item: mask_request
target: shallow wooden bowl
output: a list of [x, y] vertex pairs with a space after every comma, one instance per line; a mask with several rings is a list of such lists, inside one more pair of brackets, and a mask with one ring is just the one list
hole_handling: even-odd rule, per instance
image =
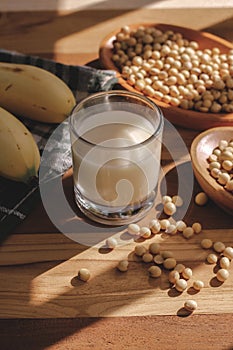
[[209, 174], [208, 167], [208, 157], [212, 152], [213, 149], [218, 146], [219, 141], [223, 139], [229, 140], [233, 138], [233, 127], [218, 127], [216, 128], [212, 128], [201, 133], [196, 137], [192, 143], [190, 152], [193, 166], [194, 173], [197, 180], [205, 193], [220, 207], [229, 214], [233, 215], [233, 194], [229, 192], [221, 185]]
[[[156, 104], [160, 106], [166, 118], [171, 122], [176, 125], [197, 130], [206, 130], [206, 129], [218, 126], [233, 126], [233, 113], [221, 113], [217, 114], [213, 113], [204, 113], [191, 110], [185, 110], [178, 107], [175, 107], [160, 101], [154, 98], [151, 98]], [[142, 23], [140, 24], [134, 24], [129, 26], [132, 30], [142, 25], [146, 27], [155, 27], [163, 31], [168, 30], [172, 30], [176, 32], [182, 33], [184, 37], [190, 40], [198, 41], [200, 49], [218, 47], [222, 53], [227, 53], [233, 46], [231, 43], [221, 38], [206, 32], [201, 32], [186, 28], [167, 24], [146, 24]], [[99, 54], [100, 60], [103, 66], [107, 69], [116, 70], [120, 85], [127, 90], [139, 93], [141, 93], [126, 82], [126, 81], [121, 75], [118, 68], [111, 59], [112, 55], [113, 42], [116, 38], [116, 34], [121, 30], [119, 28], [104, 38], [100, 45]]]

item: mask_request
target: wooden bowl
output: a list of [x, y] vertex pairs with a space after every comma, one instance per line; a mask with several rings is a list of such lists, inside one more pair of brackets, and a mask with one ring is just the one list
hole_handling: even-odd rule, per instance
[[228, 140], [233, 139], [233, 127], [217, 127], [205, 131], [201, 133], [196, 137], [192, 143], [191, 148], [191, 157], [193, 166], [193, 170], [196, 178], [205, 193], [220, 207], [229, 214], [233, 215], [233, 194], [229, 192], [212, 177], [209, 172], [208, 167], [208, 163], [207, 159], [212, 152], [214, 148], [218, 146], [219, 141], [223, 139]]
[[[172, 106], [166, 103], [160, 101], [154, 98], [151, 98], [162, 110], [166, 118], [171, 122], [176, 125], [197, 130], [206, 130], [206, 129], [218, 126], [233, 126], [233, 113], [204, 113], [192, 110], [185, 110], [181, 108]], [[145, 27], [155, 27], [163, 31], [170, 30], [183, 34], [184, 38], [197, 41], [199, 44], [200, 49], [218, 47], [222, 53], [227, 53], [233, 46], [231, 43], [221, 38], [209, 33], [196, 31], [188, 28], [165, 24], [134, 24], [129, 26], [131, 29], [135, 29], [141, 25]], [[104, 38], [100, 45], [99, 54], [100, 60], [102, 64], [106, 69], [115, 70], [121, 86], [127, 90], [139, 93], [142, 93], [127, 83], [125, 79], [121, 75], [119, 70], [111, 59], [112, 55], [113, 42], [116, 38], [116, 34], [121, 30], [119, 28]]]

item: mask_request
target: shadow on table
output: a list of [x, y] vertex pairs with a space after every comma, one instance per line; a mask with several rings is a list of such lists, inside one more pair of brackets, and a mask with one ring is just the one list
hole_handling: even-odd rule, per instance
[[[112, 271], [106, 271], [106, 276], [103, 276], [101, 280], [95, 278], [85, 285], [79, 282], [71, 284], [71, 282], [75, 277], [76, 271], [74, 271], [74, 276], [68, 283], [69, 287], [73, 287], [72, 292], [64, 293], [43, 304], [44, 313], [43, 317], [48, 317], [48, 319], [42, 319], [0, 320], [1, 347], [5, 350], [11, 350], [17, 345], [17, 349], [27, 349], [40, 350], [55, 346], [56, 343], [67, 338], [73, 334], [79, 332], [101, 320], [101, 317], [96, 318], [91, 316], [91, 311], [87, 308], [86, 313], [86, 317], [79, 317], [79, 309], [76, 314], [69, 311], [73, 302], [74, 308], [77, 308], [77, 303], [81, 303], [82, 298], [92, 290], [94, 294], [99, 288], [99, 303], [104, 296], [101, 292], [102, 290], [107, 296], [109, 302], [112, 296], [107, 294], [108, 286], [109, 281], [107, 277], [111, 275]], [[50, 48], [53, 48], [55, 43], [60, 39], [75, 32], [74, 27], [78, 31], [86, 29], [85, 18], [86, 12], [91, 8], [66, 15], [67, 16], [57, 17], [57, 13], [51, 13], [45, 18], [41, 14], [41, 20], [37, 24], [41, 29], [41, 38], [50, 30], [51, 36]], [[49, 250], [47, 251], [46, 241], [42, 241], [44, 253], [43, 261], [37, 263], [31, 266], [27, 282], [23, 287], [24, 293], [24, 305], [20, 305], [19, 301], [17, 305], [12, 305], [12, 313], [14, 313], [14, 307], [21, 308], [23, 314], [23, 307], [30, 307], [29, 318], [38, 314], [42, 317], [40, 306], [36, 306], [30, 305], [30, 290], [33, 279], [48, 271], [48, 265], [51, 270], [59, 266], [64, 261], [58, 259], [49, 263], [43, 263], [46, 259], [46, 253], [48, 261], [51, 259]], [[226, 216], [223, 212], [219, 215], [219, 209], [213, 203], [209, 203], [211, 210], [205, 210], [205, 208], [196, 208], [192, 202], [187, 212], [185, 219], [195, 221], [206, 221], [211, 222], [211, 228], [216, 228], [216, 224], [222, 228], [227, 227], [226, 222]], [[101, 22], [109, 20], [114, 16], [118, 16], [130, 11], [115, 10], [114, 12], [109, 10], [101, 12], [88, 23], [88, 27], [96, 25]], [[7, 284], [13, 282], [16, 294], [18, 284], [20, 287], [20, 274], [24, 272], [24, 266], [15, 266], [14, 275], [9, 275], [9, 282], [5, 280], [6, 285], [5, 292], [5, 298], [7, 295]], [[13, 30], [21, 30], [25, 34], [30, 31], [30, 27], [35, 25], [33, 16], [25, 23], [13, 23]], [[203, 29], [212, 33], [221, 34], [222, 25], [229, 27], [232, 19], [228, 19], [222, 23], [218, 23], [210, 27]], [[74, 244], [72, 254], [67, 252], [67, 259], [84, 252], [89, 248], [86, 247], [76, 248]], [[118, 287], [118, 291], [123, 291], [127, 285], [127, 276], [123, 276], [117, 281]], [[64, 307], [64, 314], [67, 306], [67, 313], [73, 314], [75, 319], [69, 318], [61, 319], [62, 304]], [[49, 314], [50, 307], [54, 308], [53, 315], [58, 305], [57, 315], [58, 319], [50, 319]], [[172, 170], [166, 175], [167, 179], [166, 181], [169, 185], [169, 178], [173, 176]], [[232, 30], [229, 30], [229, 36], [225, 39], [232, 40]], [[168, 187], [170, 193], [175, 193], [175, 187]], [[126, 295], [122, 295], [126, 303], [130, 302]], [[81, 306], [83, 316], [85, 316], [85, 305]], [[196, 183], [193, 191], [199, 191], [200, 189]], [[95, 314], [98, 309], [98, 304], [96, 299], [96, 307], [94, 303]], [[90, 342], [94, 347], [94, 342], [90, 333]], [[152, 292], [154, 286], [149, 285], [149, 291]], [[138, 294], [133, 301], [135, 302], [141, 296]], [[69, 249], [69, 240], [65, 238], [65, 241]], [[53, 283], [52, 278], [46, 283]], [[145, 287], [140, 280], [141, 288]], [[59, 32], [53, 29], [59, 27]], [[135, 289], [137, 283], [137, 289], [139, 284], [136, 280]], [[21, 316], [27, 317], [26, 313]], [[81, 23], [77, 22], [82, 18]], [[124, 306], [124, 301], [122, 298], [122, 303]], [[153, 1], [147, 1], [148, 4]], [[66, 23], [70, 23], [69, 27]], [[7, 266], [2, 268], [7, 269]]]
[[[19, 41], [19, 47], [12, 48], [17, 51], [25, 50], [26, 53], [30, 53], [34, 55], [42, 55], [56, 60], [56, 52], [55, 54], [56, 45], [59, 45], [59, 40], [83, 31], [89, 30], [94, 32], [95, 28], [98, 24], [110, 21], [116, 18], [135, 11], [144, 6], [154, 3], [156, 1], [148, 0], [144, 0], [141, 6], [134, 6], [133, 8], [117, 9], [111, 10], [111, 2], [114, 6], [115, 0], [108, 0], [108, 10], [102, 10], [101, 7], [105, 1], [93, 6], [87, 5], [79, 10], [73, 11], [66, 13], [60, 13], [56, 11], [52, 11], [30, 12], [29, 16], [25, 11], [25, 16], [18, 16], [17, 12], [2, 13], [0, 19], [0, 27], [1, 31], [4, 35], [11, 34], [22, 32], [22, 40]], [[233, 36], [231, 28], [232, 16], [221, 22], [216, 23], [208, 27], [198, 29], [210, 32], [223, 37], [228, 40], [233, 41]], [[12, 22], [11, 28], [5, 26], [5, 16]], [[28, 52], [28, 39], [30, 42], [30, 47], [33, 52]], [[90, 16], [90, 10], [95, 10], [93, 17]], [[173, 11], [178, 12], [178, 9], [169, 9], [166, 11]], [[187, 9], [188, 13], [192, 13], [193, 9]], [[6, 49], [11, 49], [6, 41]], [[158, 8], [158, 14], [163, 10]], [[174, 24], [180, 25], [174, 19]], [[78, 42], [73, 45], [83, 45]], [[46, 42], [43, 41], [42, 38], [46, 38]], [[157, 2], [162, 2], [166, 0], [160, 0]], [[74, 63], [72, 57], [70, 62]], [[158, 22], [157, 18], [154, 22]], [[104, 38], [99, 38], [100, 41]], [[66, 61], [67, 65], [70, 63]], [[54, 52], [54, 54], [49, 53]]]
[[221, 36], [227, 40], [231, 42], [233, 42], [233, 33], [232, 29], [233, 17], [232, 17], [220, 22], [218, 22], [208, 27], [200, 29], [203, 31], [205, 31], [214, 34], [218, 36]]
[[[75, 334], [77, 338], [82, 335], [82, 330], [88, 328], [86, 337], [90, 336], [89, 343], [94, 346], [95, 342], [91, 335], [96, 328], [95, 323], [103, 320], [102, 316], [111, 315], [112, 310], [127, 307], [132, 303], [136, 306], [141, 303], [140, 299], [151, 293], [157, 288], [168, 291], [166, 296], [173, 297], [171, 286], [165, 282], [162, 286], [158, 280], [149, 281], [147, 270], [148, 266], [142, 265], [140, 261], [130, 256], [131, 266], [127, 274], [121, 273], [114, 268], [117, 263], [111, 255], [106, 254], [100, 267], [100, 273], [92, 277], [87, 284], [77, 279], [77, 269], [81, 262], [91, 270], [92, 263], [91, 256], [91, 249], [89, 253], [87, 247], [70, 243], [67, 238], [61, 237], [61, 249], [68, 250], [59, 257], [56, 249], [50, 262], [52, 251], [43, 239], [40, 245], [42, 260], [26, 266], [26, 271], [23, 264], [9, 269], [8, 278], [1, 288], [2, 298], [7, 297], [7, 290], [11, 294], [13, 290], [18, 291], [20, 298], [18, 302], [14, 301], [12, 305], [12, 314], [14, 318], [15, 307], [19, 308], [17, 314], [22, 313], [22, 318], [17, 320], [0, 320], [0, 327], [1, 345], [4, 350], [11, 350], [16, 343], [19, 350], [24, 349], [42, 350], [51, 347], [59, 342], [63, 343], [68, 338]], [[204, 223], [208, 215], [212, 215], [208, 220], [215, 229], [217, 224], [223, 229], [225, 214], [219, 215], [219, 209], [210, 203], [211, 209], [199, 208], [191, 203], [185, 216], [185, 221], [190, 222], [199, 221]], [[166, 187], [169, 194], [174, 194], [177, 189], [173, 179], [178, 169], [171, 168], [166, 174], [166, 178], [161, 178], [160, 190]], [[171, 250], [177, 240], [182, 244], [181, 237], [163, 234], [162, 249]], [[72, 182], [71, 177], [67, 177], [63, 184], [67, 197], [71, 202]], [[202, 240], [201, 236], [195, 237], [189, 240], [189, 247], [184, 254], [188, 255], [197, 240]], [[68, 277], [63, 288], [59, 283], [59, 272], [63, 277], [67, 269]], [[185, 174], [185, 168], [191, 166], [187, 162], [180, 165], [181, 171]], [[46, 290], [48, 284], [51, 292], [45, 298]], [[184, 192], [187, 185], [184, 176], [183, 183]], [[199, 187], [195, 183], [194, 192], [198, 191]], [[70, 278], [70, 271], [73, 267], [74, 273]], [[140, 275], [140, 284], [135, 274], [136, 270], [138, 278]], [[56, 295], [52, 297], [52, 286]], [[149, 244], [153, 237], [144, 242]], [[79, 260], [80, 255], [84, 256], [84, 260]], [[21, 273], [23, 278], [24, 286], [21, 282]], [[6, 314], [11, 314], [11, 310], [7, 310]], [[1, 268], [8, 270], [7, 266]], [[65, 255], [68, 260], [63, 260]], [[62, 319], [63, 315], [68, 318]], [[112, 270], [108, 265], [112, 265]], [[57, 293], [61, 289], [60, 295]], [[221, 216], [221, 222], [218, 221]]]
[[[53, 52], [59, 40], [76, 33], [90, 29], [94, 30], [97, 25], [131, 12], [136, 11], [142, 7], [149, 5], [155, 2], [162, 2], [167, 0], [144, 0], [139, 6], [139, 2], [131, 8], [128, 6], [123, 9], [116, 8], [116, 0], [104, 0], [100, 2], [92, 5], [88, 4], [84, 6], [80, 6], [80, 9], [65, 12], [53, 11], [42, 11], [28, 12], [28, 16], [26, 11], [24, 16], [18, 16], [18, 12], [8, 12], [0, 14], [0, 29], [5, 35], [9, 29], [11, 34], [21, 32], [22, 34], [22, 39], [19, 44], [19, 49], [14, 46], [14, 50], [21, 51], [23, 46], [27, 50], [27, 37], [29, 34], [30, 46], [33, 50], [32, 55], [43, 52], [43, 57], [47, 57], [56, 59], [56, 55], [52, 56], [47, 53]], [[5, 17], [13, 21], [10, 29], [6, 28], [4, 24]], [[44, 52], [44, 38], [46, 37], [47, 52]], [[90, 14], [91, 10], [95, 11], [93, 16], [91, 18]], [[102, 10], [105, 3], [107, 4], [106, 9]], [[77, 42], [76, 45], [83, 45]], [[5, 47], [6, 50], [9, 47]]]

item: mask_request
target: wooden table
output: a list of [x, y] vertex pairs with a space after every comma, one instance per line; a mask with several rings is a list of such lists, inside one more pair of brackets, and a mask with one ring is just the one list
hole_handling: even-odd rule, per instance
[[[229, 279], [222, 285], [216, 282], [213, 266], [205, 263], [207, 252], [200, 248], [200, 242], [203, 237], [210, 237], [214, 241], [220, 240], [229, 245], [233, 246], [233, 218], [222, 211], [210, 201], [204, 208], [196, 206], [192, 200], [185, 219], [189, 224], [199, 220], [203, 226], [203, 232], [187, 241], [180, 235], [169, 237], [157, 235], [141, 244], [147, 245], [153, 241], [160, 241], [164, 249], [173, 251], [176, 258], [193, 269], [194, 277], [204, 279], [205, 287], [200, 293], [194, 293], [191, 287], [181, 295], [168, 285], [165, 272], [160, 280], [148, 278], [147, 266], [134, 257], [132, 253], [135, 244], [132, 240], [110, 252], [100, 249], [101, 244], [93, 247], [86, 247], [71, 240], [57, 230], [49, 219], [41, 202], [29, 216], [5, 241], [0, 248], [0, 335], [1, 349], [79, 349], [155, 349], [202, 350], [215, 349], [228, 350], [233, 349], [233, 268], [231, 264]], [[22, 12], [0, 13], [0, 47], [7, 49], [52, 58], [63, 63], [74, 64], [86, 64], [91, 62], [98, 66], [98, 47], [101, 39], [112, 30], [125, 24], [140, 22], [164, 22], [209, 31], [233, 42], [232, 23], [233, 9], [162, 9], [110, 10], [93, 10], [89, 9], [72, 12]], [[169, 192], [175, 191], [175, 172], [169, 155], [164, 149], [162, 159], [163, 166], [168, 175]], [[182, 309], [183, 303], [188, 297], [197, 300], [198, 308], [194, 314], [185, 317]], [[88, 283], [82, 283], [75, 277], [79, 268], [85, 266], [91, 270], [91, 278]], [[178, 130], [188, 148], [198, 132], [179, 128]], [[63, 183], [67, 195], [72, 199], [72, 175], [71, 171], [64, 176]], [[130, 267], [128, 273], [121, 273], [116, 270], [118, 260], [129, 257]], [[194, 194], [201, 189], [195, 183]]]

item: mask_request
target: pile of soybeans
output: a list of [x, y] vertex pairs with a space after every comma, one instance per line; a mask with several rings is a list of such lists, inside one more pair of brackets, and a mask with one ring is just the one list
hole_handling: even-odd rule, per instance
[[127, 82], [130, 85], [145, 95], [174, 106], [178, 106], [184, 109], [210, 113], [233, 113], [233, 49], [229, 50], [228, 53], [222, 53], [218, 47], [208, 48], [200, 50], [198, 42], [185, 39], [182, 34], [170, 30], [162, 31], [153, 27], [145, 27], [141, 26], [136, 29], [132, 29], [125, 25], [116, 35], [113, 45], [112, 60], [120, 71], [122, 76]]

